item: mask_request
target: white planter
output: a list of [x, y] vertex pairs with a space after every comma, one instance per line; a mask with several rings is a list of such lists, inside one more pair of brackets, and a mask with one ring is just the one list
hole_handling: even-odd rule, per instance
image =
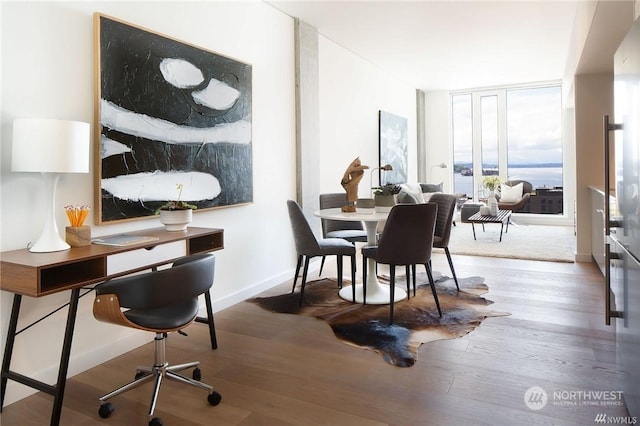
[[386, 195], [374, 194], [375, 204], [375, 212], [390, 212], [393, 207], [395, 206], [396, 202], [396, 195]]
[[164, 224], [167, 231], [182, 231], [187, 229], [187, 225], [192, 221], [192, 209], [186, 209], [182, 210], [160, 210], [160, 221]]

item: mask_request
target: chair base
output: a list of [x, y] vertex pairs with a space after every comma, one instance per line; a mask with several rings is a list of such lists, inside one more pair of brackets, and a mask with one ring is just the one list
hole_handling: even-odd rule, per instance
[[[210, 405], [218, 405], [222, 397], [209, 385], [199, 381], [201, 375], [198, 361], [174, 365], [169, 365], [166, 359], [166, 333], [156, 333], [154, 340], [154, 365], [150, 367], [136, 367], [136, 375], [134, 380], [99, 398], [100, 404], [99, 415], [104, 418], [109, 417], [113, 410], [110, 403], [106, 403], [107, 400], [139, 386], [152, 380], [154, 381], [154, 386], [149, 409], [148, 414], [150, 424], [154, 421], [153, 417], [162, 381], [164, 378], [186, 384], [208, 391], [208, 400]], [[193, 378], [189, 378], [177, 373], [177, 372], [193, 368]]]

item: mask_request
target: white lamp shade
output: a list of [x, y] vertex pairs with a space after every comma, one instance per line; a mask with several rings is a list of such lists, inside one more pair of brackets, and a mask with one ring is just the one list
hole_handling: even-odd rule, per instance
[[49, 119], [15, 119], [13, 123], [12, 171], [19, 172], [68, 173], [89, 173], [90, 125], [84, 122]]

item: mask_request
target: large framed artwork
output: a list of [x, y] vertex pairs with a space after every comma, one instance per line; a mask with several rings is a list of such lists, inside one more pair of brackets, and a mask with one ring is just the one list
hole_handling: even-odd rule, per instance
[[252, 69], [251, 65], [170, 38], [96, 12], [94, 16], [96, 72], [95, 144], [96, 224], [151, 217], [161, 205], [178, 199], [197, 206], [198, 210], [245, 204], [253, 201], [252, 144]]
[[406, 183], [408, 176], [407, 170], [408, 156], [408, 119], [380, 110], [379, 113], [379, 164], [384, 165], [389, 164], [393, 167], [393, 171], [380, 172], [379, 181], [382, 184], [388, 183], [395, 184]]

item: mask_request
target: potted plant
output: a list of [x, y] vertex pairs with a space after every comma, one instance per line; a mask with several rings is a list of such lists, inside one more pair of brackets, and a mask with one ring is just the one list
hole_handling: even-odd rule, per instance
[[372, 188], [374, 193], [375, 206], [376, 212], [389, 212], [396, 203], [396, 196], [400, 191], [400, 186], [395, 184], [387, 184]]
[[175, 186], [178, 190], [178, 198], [167, 202], [156, 210], [156, 214], [159, 214], [161, 223], [164, 223], [166, 231], [182, 231], [186, 229], [188, 224], [192, 221], [192, 211], [198, 207], [181, 200], [180, 200], [183, 188], [183, 184], [180, 183]]
[[492, 216], [496, 216], [498, 213], [498, 205], [497, 200], [495, 196], [495, 192], [498, 188], [501, 183], [501, 178], [498, 176], [492, 175], [494, 176], [485, 176], [482, 182], [484, 187], [490, 192], [487, 199], [487, 204], [489, 208], [489, 214]]

